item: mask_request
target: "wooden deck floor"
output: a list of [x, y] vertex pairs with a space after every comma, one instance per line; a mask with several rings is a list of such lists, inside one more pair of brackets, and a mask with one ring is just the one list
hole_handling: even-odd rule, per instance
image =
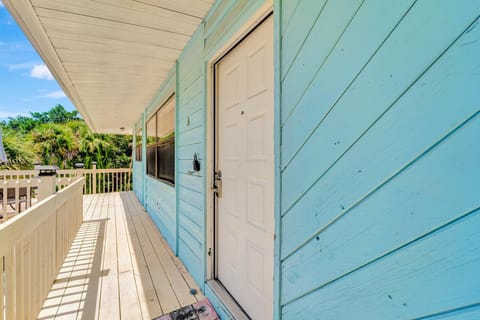
[[[151, 319], [197, 301], [204, 298], [191, 277], [178, 259], [174, 256], [157, 229], [132, 192], [125, 192], [84, 196], [84, 222], [59, 273], [40, 314], [38, 319]], [[198, 293], [195, 297], [190, 294], [190, 288], [195, 288]]]

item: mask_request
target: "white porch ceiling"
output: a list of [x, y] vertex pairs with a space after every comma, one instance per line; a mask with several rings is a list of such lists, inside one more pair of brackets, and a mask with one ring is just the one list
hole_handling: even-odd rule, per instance
[[5, 4], [43, 59], [58, 82], [94, 132], [130, 134], [133, 123], [152, 100], [161, 83], [174, 65], [176, 59], [212, 5], [215, 0], [2, 0]]

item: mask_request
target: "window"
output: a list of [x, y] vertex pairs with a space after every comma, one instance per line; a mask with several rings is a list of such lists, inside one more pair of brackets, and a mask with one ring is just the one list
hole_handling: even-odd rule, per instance
[[140, 128], [136, 133], [136, 140], [135, 155], [136, 161], [142, 161], [142, 131]]
[[156, 171], [155, 167], [156, 163], [156, 150], [155, 152], [156, 146], [156, 113], [147, 121], [147, 135], [146, 152], [147, 160], [146, 158], [147, 163], [146, 164], [147, 174], [156, 177]]
[[173, 183], [176, 181], [174, 176], [175, 166], [175, 100], [173, 95], [147, 122], [147, 174], [161, 180], [164, 180]]

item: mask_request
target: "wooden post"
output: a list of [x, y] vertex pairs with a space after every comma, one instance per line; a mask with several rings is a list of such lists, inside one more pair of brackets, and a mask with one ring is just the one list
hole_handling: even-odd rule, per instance
[[83, 177], [85, 178], [84, 180], [83, 189], [83, 193], [86, 194], [86, 181], [85, 172], [83, 167], [81, 168], [77, 168], [76, 171], [76, 179], [82, 178]]
[[92, 172], [93, 186], [93, 190], [90, 191], [94, 194], [96, 194], [97, 188], [97, 171], [96, 173], [97, 168], [97, 164], [98, 163], [94, 162], [92, 164], [93, 174]]
[[41, 182], [38, 189], [38, 200], [40, 201], [55, 193], [56, 191], [56, 175], [53, 175], [49, 176], [41, 176], [40, 179]]

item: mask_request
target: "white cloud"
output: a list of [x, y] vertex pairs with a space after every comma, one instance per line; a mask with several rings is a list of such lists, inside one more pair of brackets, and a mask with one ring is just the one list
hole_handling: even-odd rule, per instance
[[42, 64], [42, 65], [34, 65], [30, 73], [30, 76], [34, 78], [49, 80], [53, 80], [54, 79], [53, 76], [49, 70], [46, 65]]
[[41, 98], [45, 98], [58, 99], [66, 97], [65, 93], [63, 91], [59, 90], [57, 91], [50, 92], [40, 96]]
[[4, 5], [2, 1], [0, 0], [0, 7], [4, 7]]

